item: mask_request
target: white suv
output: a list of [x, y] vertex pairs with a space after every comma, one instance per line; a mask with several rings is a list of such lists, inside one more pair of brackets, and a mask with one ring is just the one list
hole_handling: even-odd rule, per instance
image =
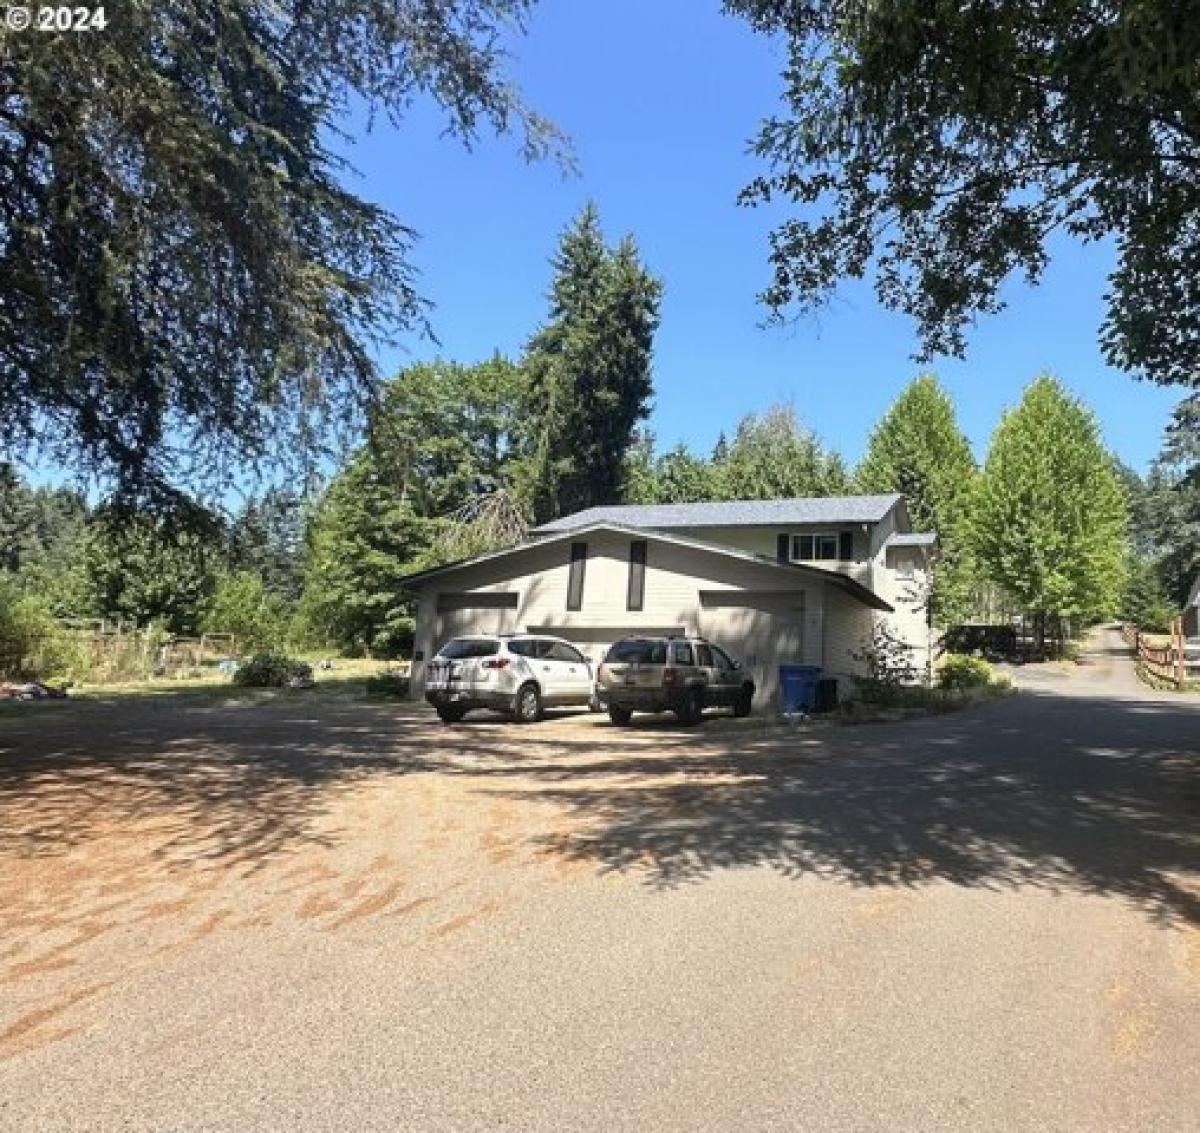
[[598, 711], [593, 664], [573, 645], [559, 638], [530, 634], [476, 635], [456, 637], [444, 644], [426, 668], [425, 697], [445, 723], [459, 722], [470, 709], [487, 708], [508, 713], [520, 723], [538, 721], [545, 707], [586, 706]]

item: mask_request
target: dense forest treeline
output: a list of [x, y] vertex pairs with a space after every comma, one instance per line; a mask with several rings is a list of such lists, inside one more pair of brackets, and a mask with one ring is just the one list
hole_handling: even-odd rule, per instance
[[0, 465], [0, 640], [46, 634], [63, 619], [117, 618], [174, 633], [235, 632], [244, 644], [403, 655], [411, 636], [411, 612], [400, 583], [407, 573], [517, 539], [529, 525], [597, 503], [682, 502], [900, 491], [907, 497], [914, 529], [938, 531], [941, 545], [931, 602], [942, 626], [970, 619], [997, 596], [1013, 608], [1082, 622], [1122, 612], [1150, 629], [1166, 624], [1200, 565], [1200, 487], [1194, 425], [1187, 400], [1146, 478], [1123, 466], [1104, 448], [1094, 414], [1051, 377], [1037, 378], [997, 426], [982, 466], [977, 462], [946, 391], [928, 374], [913, 381], [874, 428], [859, 466], [851, 467], [784, 404], [747, 414], [706, 453], [681, 445], [661, 452], [647, 426], [653, 394], [653, 347], [662, 290], [629, 237], [609, 245], [590, 204], [563, 234], [554, 263], [547, 318], [517, 359], [498, 356], [470, 365], [446, 361], [412, 365], [386, 384], [370, 415], [368, 436], [326, 483], [263, 490], [227, 513], [191, 501], [183, 517], [166, 510], [131, 510], [116, 499], [91, 505], [75, 490], [26, 484], [12, 465]]
[[[461, 508], [479, 500], [502, 500], [519, 525], [533, 520], [522, 368], [496, 357], [475, 366], [440, 363], [412, 367], [395, 379], [380, 410], [376, 443], [362, 446], [324, 488], [307, 495], [276, 487], [248, 499], [228, 517], [209, 510], [206, 525], [181, 528], [157, 518], [124, 516], [65, 487], [28, 486], [10, 465], [0, 468], [0, 637], [41, 632], [56, 619], [119, 618], [173, 633], [234, 632], [247, 644], [402, 655], [411, 634], [411, 612], [400, 589], [403, 575], [518, 535], [520, 526], [497, 533], [458, 517]], [[1177, 609], [1199, 564], [1200, 493], [1170, 444], [1143, 479], [1099, 449], [1091, 415], [1050, 379], [1038, 379], [998, 429], [982, 468], [955, 423], [950, 399], [932, 376], [915, 380], [875, 429], [862, 462], [852, 470], [784, 405], [749, 415], [708, 453], [681, 446], [657, 453], [650, 433], [638, 431], [621, 457], [619, 500], [642, 503], [887, 491], [905, 492], [916, 528], [938, 530], [943, 544], [934, 599], [940, 624], [972, 618], [981, 589], [997, 588], [1019, 608], [1090, 618], [1123, 613], [1148, 628], [1162, 628]], [[1039, 506], [1021, 512], [1032, 493]]]

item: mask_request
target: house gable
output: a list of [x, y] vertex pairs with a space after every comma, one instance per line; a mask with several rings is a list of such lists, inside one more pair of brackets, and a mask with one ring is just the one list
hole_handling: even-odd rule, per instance
[[[642, 572], [643, 612], [652, 610], [662, 587], [671, 585], [659, 576], [665, 573], [687, 579], [690, 593], [697, 582], [752, 572], [774, 579], [772, 588], [786, 590], [803, 586], [804, 577], [841, 588], [853, 599], [873, 609], [890, 610], [890, 605], [851, 576], [794, 563], [788, 563], [747, 550], [702, 541], [680, 534], [627, 528], [607, 523], [576, 529], [407, 576], [402, 583], [407, 589], [425, 590], [435, 583], [440, 590], [512, 589], [518, 579], [526, 579], [554, 602], [561, 596], [563, 612], [580, 614], [583, 621], [600, 594], [604, 608], [635, 612], [629, 608], [631, 548], [635, 542], [646, 546], [646, 559], [636, 567]], [[579, 593], [575, 595], [571, 583], [574, 575]]]

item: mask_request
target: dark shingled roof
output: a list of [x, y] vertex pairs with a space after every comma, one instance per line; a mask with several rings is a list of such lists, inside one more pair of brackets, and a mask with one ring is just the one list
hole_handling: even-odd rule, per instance
[[615, 523], [629, 527], [668, 530], [675, 528], [737, 526], [785, 526], [820, 523], [870, 523], [880, 521], [903, 496], [894, 493], [882, 495], [826, 497], [652, 505], [617, 505], [592, 507], [536, 527], [531, 534], [548, 534], [572, 530], [598, 523]]

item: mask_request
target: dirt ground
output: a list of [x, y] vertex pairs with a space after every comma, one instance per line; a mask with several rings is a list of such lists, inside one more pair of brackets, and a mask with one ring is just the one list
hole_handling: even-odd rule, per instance
[[[187, 699], [48, 706], [0, 722], [0, 921], [0, 1059], [55, 1043], [103, 1022], [107, 997], [216, 934], [260, 933], [290, 922], [312, 932], [337, 933], [377, 918], [392, 923], [414, 947], [433, 946], [511, 904], [592, 867], [556, 851], [575, 825], [559, 806], [535, 800], [542, 783], [522, 778], [522, 767], [553, 764], [568, 778], [572, 768], [613, 757], [645, 756], [646, 766], [614, 775], [612, 785], [636, 787], [657, 759], [664, 762], [657, 782], [687, 781], [687, 760], [701, 764], [723, 745], [733, 722], [713, 720], [700, 732], [683, 732], [666, 717], [617, 735], [603, 716], [561, 712], [532, 727], [518, 727], [484, 713], [448, 730], [423, 706], [289, 695], [268, 703], [206, 704]], [[536, 793], [519, 804], [509, 797], [518, 790]], [[744, 734], [770, 735], [750, 723]]]
[[1121, 685], [1110, 657], [1088, 670], [946, 718], [853, 728], [716, 720], [686, 731], [667, 718], [617, 730], [603, 717], [567, 715], [525, 728], [485, 717], [446, 729], [423, 708], [320, 692], [231, 702], [182, 696], [38, 707], [0, 717], [0, 1126], [13, 1129], [448, 1128], [1189, 1128], [1200, 1107], [1200, 934], [1200, 704]]

